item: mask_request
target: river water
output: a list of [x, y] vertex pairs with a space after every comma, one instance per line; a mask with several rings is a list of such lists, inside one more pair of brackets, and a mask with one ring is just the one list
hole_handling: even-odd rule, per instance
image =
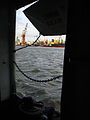
[[[63, 74], [63, 68], [64, 52], [64, 48], [40, 47], [28, 47], [26, 48], [25, 48], [16, 52], [15, 54], [16, 62], [20, 69], [28, 76], [37, 80], [46, 80], [62, 74]], [[61, 98], [62, 82], [62, 77], [58, 79], [48, 82], [43, 83], [31, 81], [32, 80], [28, 79], [18, 71], [17, 67], [16, 70], [16, 75], [15, 73], [16, 79], [16, 86], [17, 94], [24, 96], [32, 96], [35, 100], [40, 101], [42, 100], [45, 104], [50, 106], [50, 105], [55, 107], [59, 112], [60, 110], [60, 102]], [[16, 48], [19, 47], [18, 45]]]

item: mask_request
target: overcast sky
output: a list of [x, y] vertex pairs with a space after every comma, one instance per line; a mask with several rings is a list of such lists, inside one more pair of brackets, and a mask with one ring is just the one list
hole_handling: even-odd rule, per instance
[[27, 6], [21, 8], [16, 11], [16, 38], [18, 36], [19, 39], [21, 39], [22, 32], [25, 28], [27, 22], [28, 23], [26, 35], [26, 39], [27, 41], [31, 39], [32, 41], [33, 37], [34, 39], [36, 35], [37, 37], [39, 34], [38, 30], [35, 28], [25, 15], [24, 16], [23, 10], [27, 8], [27, 7], [31, 5], [27, 5]]
[[[26, 35], [26, 41], [32, 41], [33, 39], [33, 41], [39, 36], [39, 32], [28, 19], [25, 15], [24, 16], [23, 10], [30, 6], [31, 5], [27, 5], [27, 6], [21, 8], [16, 11], [16, 34], [15, 38], [16, 36], [15, 40], [17, 37], [17, 35], [20, 40], [21, 40], [22, 31], [25, 29], [26, 23], [28, 23]], [[45, 38], [51, 39], [54, 37], [52, 36], [53, 37], [50, 36], [46, 37], [42, 36], [40, 38], [44, 39]], [[66, 36], [64, 35], [62, 37], [64, 40]], [[55, 36], [56, 38], [58, 37], [56, 36]]]

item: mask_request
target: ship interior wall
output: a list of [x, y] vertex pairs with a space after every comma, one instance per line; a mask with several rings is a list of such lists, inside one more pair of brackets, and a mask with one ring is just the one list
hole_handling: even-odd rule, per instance
[[[66, 119], [73, 120], [71, 119], [80, 120], [88, 120], [90, 116], [90, 91], [90, 72], [89, 74], [90, 68], [90, 51], [89, 38], [90, 38], [89, 34], [90, 28], [89, 29], [90, 24], [89, 9], [89, 4], [84, 1], [77, 2], [79, 1], [73, 1], [69, 0], [69, 9], [67, 33], [66, 43], [64, 61], [64, 72], [63, 83], [62, 94], [61, 113], [61, 120], [68, 120]], [[10, 38], [8, 38], [8, 17], [11, 15], [7, 13], [8, 9], [5, 5], [5, 8], [4, 6], [0, 8], [0, 32], [1, 36], [0, 37], [0, 54], [2, 55], [0, 58], [0, 90], [0, 98], [3, 100], [9, 98], [10, 94], [10, 84], [9, 65], [9, 51], [8, 42]], [[5, 115], [6, 115], [5, 110], [8, 111], [8, 109], [4, 109], [4, 114], [3, 119]], [[9, 112], [8, 117], [11, 118], [11, 112]], [[4, 73], [5, 71], [5, 75]]]
[[64, 120], [68, 119], [71, 120], [73, 119], [78, 120], [82, 119], [83, 120], [88, 120], [90, 116], [90, 109], [89, 111], [90, 103], [90, 89], [89, 85], [90, 81], [90, 77], [89, 73], [90, 69], [90, 48], [89, 41], [90, 37], [89, 34], [90, 30], [89, 29], [90, 23], [89, 12], [89, 8], [88, 3], [80, 1], [79, 2], [75, 1], [69, 1], [69, 5], [67, 27], [67, 34], [65, 51], [64, 66], [64, 76], [63, 80], [62, 97], [61, 115], [61, 119]]

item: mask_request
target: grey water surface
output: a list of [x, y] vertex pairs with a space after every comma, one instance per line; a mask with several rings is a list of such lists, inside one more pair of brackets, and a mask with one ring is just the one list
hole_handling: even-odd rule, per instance
[[[44, 47], [28, 47], [26, 48], [25, 48], [16, 52], [15, 55], [16, 62], [20, 69], [28, 76], [37, 80], [46, 80], [62, 74], [63, 74], [63, 70], [64, 52], [64, 48]], [[16, 86], [17, 94], [24, 96], [31, 96], [38, 101], [44, 101], [46, 105], [53, 106], [58, 110], [60, 110], [61, 90], [62, 92], [62, 77], [58, 79], [48, 82], [43, 83], [31, 81], [32, 80], [28, 79], [18, 71], [17, 67], [15, 72], [16, 82]], [[20, 46], [16, 46], [17, 49]]]

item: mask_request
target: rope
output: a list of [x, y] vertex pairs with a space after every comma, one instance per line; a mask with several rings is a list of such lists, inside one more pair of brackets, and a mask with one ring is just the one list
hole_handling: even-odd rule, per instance
[[37, 80], [30, 77], [25, 74], [19, 67], [15, 61], [13, 61], [13, 62], [19, 71], [20, 72], [28, 79], [36, 82], [47, 82], [55, 80], [61, 77], [63, 77], [63, 75], [59, 75], [55, 77], [45, 80]]
[[16, 52], [20, 50], [28, 47], [33, 45], [37, 42], [41, 35], [40, 33], [39, 35], [35, 41], [30, 45], [27, 45], [23, 47], [17, 48], [19, 49], [14, 50], [14, 52]]

